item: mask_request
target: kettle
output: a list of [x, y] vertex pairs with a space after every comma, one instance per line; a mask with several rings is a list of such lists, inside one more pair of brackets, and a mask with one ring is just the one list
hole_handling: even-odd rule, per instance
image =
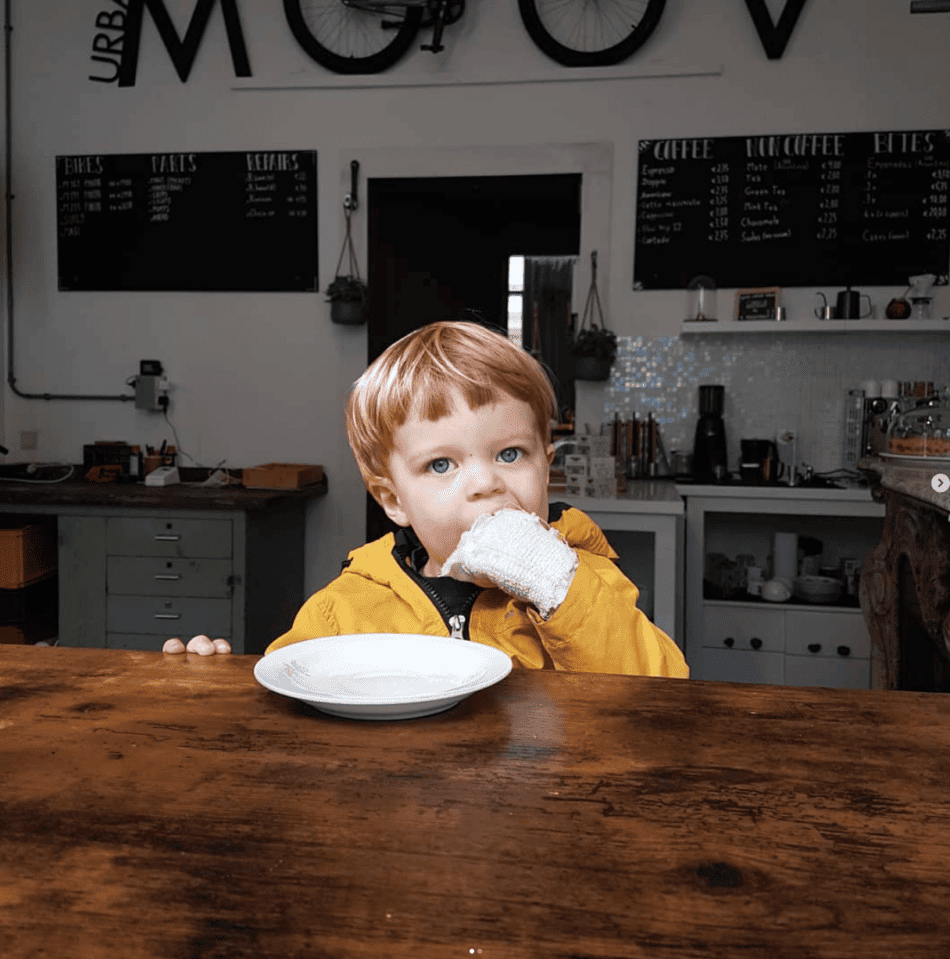
[[822, 306], [815, 308], [814, 312], [816, 317], [823, 320], [830, 320], [838, 318], [834, 307], [829, 305], [824, 292], [818, 291], [816, 295], [822, 298]]
[[[871, 317], [872, 307], [870, 297], [854, 290], [848, 285], [846, 289], [838, 293], [836, 304], [836, 318], [841, 319], [861, 319]], [[862, 297], [868, 301], [868, 310], [863, 315], [860, 310], [860, 301]]]

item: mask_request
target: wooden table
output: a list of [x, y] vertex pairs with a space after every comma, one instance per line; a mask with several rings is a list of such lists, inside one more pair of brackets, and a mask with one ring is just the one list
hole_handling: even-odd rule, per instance
[[138, 651], [0, 647], [0, 954], [7, 959], [44, 956], [84, 959], [159, 957], [413, 959], [627, 959], [631, 957], [870, 957], [939, 959], [950, 954], [950, 713], [943, 695], [890, 691], [838, 691], [519, 671], [440, 716], [403, 722], [368, 723], [329, 717], [258, 687], [251, 672], [257, 657], [170, 657]]

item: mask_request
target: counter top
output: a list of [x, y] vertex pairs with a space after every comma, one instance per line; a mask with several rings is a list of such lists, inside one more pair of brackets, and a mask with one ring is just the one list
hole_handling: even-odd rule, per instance
[[887, 490], [903, 494], [932, 506], [946, 514], [950, 514], [950, 490], [938, 493], [933, 484], [937, 476], [950, 477], [950, 467], [945, 459], [940, 459], [940, 465], [924, 462], [919, 465], [911, 465], [888, 461], [875, 457], [870, 457], [860, 461], [859, 468], [869, 475], [875, 485]]
[[604, 498], [567, 496], [561, 493], [549, 492], [549, 501], [567, 503], [586, 512], [614, 512], [618, 513], [682, 515], [685, 510], [684, 499], [691, 497], [779, 501], [798, 500], [802, 501], [871, 503], [873, 499], [870, 488], [858, 487], [845, 489], [747, 485], [743, 484], [712, 485], [685, 483], [659, 479], [628, 481], [628, 493], [616, 497]]
[[857, 959], [950, 955], [950, 764], [950, 727], [943, 695], [763, 686], [520, 669], [436, 717], [376, 723], [339, 719], [263, 689], [252, 676], [258, 657], [0, 646], [0, 760], [4, 769], [0, 837], [0, 939], [6, 959], [53, 955], [77, 959], [221, 956], [240, 959], [413, 957], [417, 959], [557, 959], [632, 956]]
[[186, 482], [164, 487], [145, 486], [143, 482], [103, 484], [85, 481], [83, 467], [77, 466], [73, 475], [63, 482], [43, 483], [0, 479], [0, 505], [15, 504], [25, 508], [99, 507], [118, 508], [122, 507], [210, 510], [256, 510], [272, 508], [290, 500], [304, 500], [325, 495], [328, 489], [326, 476], [319, 482], [300, 489], [249, 489], [240, 485], [210, 486]]
[[672, 480], [628, 480], [628, 493], [609, 498], [567, 496], [562, 493], [549, 493], [549, 502], [564, 502], [585, 512], [611, 512], [639, 514], [648, 514], [681, 515], [685, 512], [682, 497]]
[[675, 484], [676, 491], [683, 497], [724, 498], [734, 498], [772, 500], [837, 501], [867, 503], [873, 502], [870, 488], [859, 487], [843, 489], [794, 487], [784, 485], [766, 486], [735, 484], [714, 485], [694, 484]]

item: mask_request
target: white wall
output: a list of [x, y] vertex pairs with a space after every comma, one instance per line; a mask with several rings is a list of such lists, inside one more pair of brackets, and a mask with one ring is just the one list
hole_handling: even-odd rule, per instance
[[[342, 240], [342, 201], [350, 158], [359, 158], [366, 177], [458, 170], [498, 172], [522, 152], [526, 173], [553, 155], [555, 165], [580, 154], [573, 144], [604, 144], [610, 157], [597, 220], [585, 223], [589, 243], [600, 250], [601, 295], [612, 327], [626, 336], [673, 336], [682, 318], [682, 293], [632, 291], [636, 150], [639, 138], [781, 132], [950, 127], [950, 15], [910, 16], [908, 0], [810, 0], [781, 61], [768, 61], [742, 0], [669, 0], [658, 30], [646, 47], [622, 67], [577, 73], [551, 64], [533, 47], [518, 18], [516, 0], [469, 3], [463, 21], [446, 32], [447, 51], [437, 56], [414, 50], [404, 62], [380, 77], [348, 79], [327, 74], [297, 49], [276, 2], [238, 0], [254, 77], [234, 78], [220, 12], [216, 11], [187, 84], [180, 82], [147, 14], [136, 87], [123, 89], [87, 79], [105, 70], [90, 60], [97, 13], [120, 10], [114, 0], [14, 0], [12, 56], [16, 385], [25, 392], [120, 393], [144, 356], [161, 359], [174, 386], [170, 414], [184, 450], [202, 464], [250, 465], [273, 460], [323, 463], [329, 477], [330, 494], [309, 511], [307, 587], [315, 590], [335, 574], [347, 550], [363, 540], [363, 490], [345, 442], [342, 413], [346, 392], [366, 362], [365, 330], [332, 326], [322, 294], [58, 293], [54, 157], [59, 154], [248, 149], [314, 149], [318, 151], [321, 286], [329, 284]], [[1, 440], [19, 460], [19, 430], [39, 430], [38, 461], [81, 461], [82, 444], [106, 437], [153, 445], [170, 436], [163, 419], [119, 403], [24, 400], [4, 390]], [[165, 0], [180, 34], [184, 34], [195, 0]], [[810, 306], [813, 290], [782, 291], [790, 313]], [[355, 223], [361, 262], [365, 270], [365, 205]], [[946, 287], [935, 305], [939, 314], [950, 312]], [[583, 298], [590, 275], [580, 271]]]

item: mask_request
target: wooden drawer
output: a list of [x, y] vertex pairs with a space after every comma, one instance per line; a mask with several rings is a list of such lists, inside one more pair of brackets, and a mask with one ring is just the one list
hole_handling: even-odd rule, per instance
[[784, 628], [784, 611], [780, 609], [747, 609], [736, 607], [708, 607], [704, 608], [704, 625], [702, 645], [707, 648], [724, 649], [735, 651], [744, 650], [781, 653], [785, 650]]
[[231, 633], [231, 600], [225, 599], [184, 597], [180, 598], [139, 596], [108, 596], [106, 606], [106, 629], [107, 633], [160, 634], [166, 638], [180, 636], [186, 643], [194, 634], [203, 633], [213, 637], [229, 637]]
[[870, 659], [831, 658], [811, 655], [807, 656], [787, 655], [785, 659], [785, 686], [808, 686], [853, 689], [870, 689]]
[[786, 657], [783, 653], [745, 650], [703, 648], [702, 653], [702, 664], [699, 678], [703, 680], [743, 683], [757, 683], [775, 685], [782, 685], [784, 681], [784, 666]]
[[177, 597], [182, 596], [227, 598], [232, 595], [233, 564], [230, 559], [183, 559], [175, 558], [110, 556], [107, 560], [107, 592], [112, 595], [159, 596]]
[[181, 557], [186, 558], [230, 558], [232, 554], [232, 524], [231, 520], [198, 519], [158, 517], [142, 518], [108, 517], [106, 527], [106, 551], [108, 555]]
[[856, 613], [796, 610], [787, 610], [785, 623], [786, 637], [786, 651], [792, 655], [866, 659], [870, 659], [870, 638], [862, 615]]

